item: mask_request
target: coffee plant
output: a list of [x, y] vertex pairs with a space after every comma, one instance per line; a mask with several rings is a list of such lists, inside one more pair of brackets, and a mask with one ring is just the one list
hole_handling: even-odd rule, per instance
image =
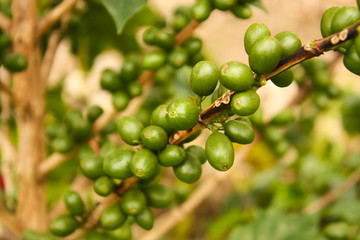
[[[0, 153], [0, 239], [39, 239], [230, 239], [254, 240], [263, 239], [360, 240], [359, 167], [360, 97], [355, 88], [339, 86], [334, 68], [339, 58], [351, 76], [360, 75], [360, 1], [354, 1], [352, 5], [331, 7], [324, 12], [319, 23], [302, 27], [318, 27], [323, 38], [304, 44], [295, 33], [286, 30], [273, 35], [266, 23], [250, 22], [243, 37], [244, 53], [249, 57], [247, 62], [233, 61], [221, 62], [207, 55], [202, 38], [196, 35], [196, 28], [211, 18], [214, 12], [224, 15], [232, 15], [236, 21], [250, 20], [260, 10], [267, 11], [261, 0], [198, 0], [189, 5], [178, 6], [168, 21], [143, 0], [41, 0], [5, 0], [0, 2], [0, 94], [1, 98]], [[81, 95], [81, 86], [75, 86], [77, 97], [69, 95], [64, 79], [50, 85], [50, 74], [57, 69], [61, 72], [68, 65], [55, 59], [63, 43], [67, 41], [83, 75], [95, 77], [102, 100], [96, 103], [91, 98], [92, 92]], [[296, 86], [298, 93], [291, 97], [289, 105], [271, 117], [266, 117], [261, 91], [273, 84], [280, 88]], [[121, 55], [121, 63], [103, 67], [100, 74], [95, 74], [95, 63], [105, 51], [110, 49]], [[335, 115], [341, 126], [338, 139], [327, 137], [318, 130], [329, 115]], [[334, 58], [317, 57], [324, 54]]]

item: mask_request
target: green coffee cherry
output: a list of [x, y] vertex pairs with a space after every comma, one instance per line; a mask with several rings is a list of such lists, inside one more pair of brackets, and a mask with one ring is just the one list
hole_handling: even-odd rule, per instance
[[134, 216], [135, 222], [142, 228], [146, 230], [148, 230], [152, 229], [154, 222], [154, 216], [150, 208], [146, 207], [145, 206], [144, 210], [139, 213], [135, 215]]
[[150, 177], [154, 176], [157, 170], [158, 166], [157, 158], [155, 154], [151, 151], [145, 148], [143, 148], [139, 150], [134, 154], [132, 159], [130, 165], [131, 170], [134, 175], [142, 179], [150, 178]]
[[218, 132], [214, 132], [207, 138], [205, 149], [206, 155], [211, 166], [220, 171], [226, 171], [232, 167], [234, 160], [234, 149], [232, 144], [228, 137], [227, 137], [223, 134]]
[[156, 45], [159, 47], [167, 50], [172, 49], [175, 43], [175, 40], [174, 35], [168, 32], [162, 30], [158, 30], [156, 33], [154, 41], [155, 45]]
[[157, 184], [155, 185], [149, 186], [143, 189], [148, 205], [152, 207], [159, 208], [163, 208], [168, 207], [173, 203], [174, 199], [174, 193], [172, 189], [164, 185]]
[[103, 169], [106, 174], [113, 178], [120, 179], [125, 179], [130, 177], [133, 175], [130, 168], [130, 164], [135, 151], [130, 148], [126, 148], [128, 149], [118, 149], [114, 151], [105, 157], [103, 164]]
[[104, 173], [102, 167], [103, 163], [101, 158], [95, 155], [85, 155], [80, 161], [80, 168], [84, 175], [88, 178], [94, 180], [104, 175]]
[[257, 93], [253, 90], [249, 90], [247, 91], [238, 93], [232, 98], [231, 103], [231, 110], [236, 114], [240, 116], [247, 116], [252, 114], [255, 113], [258, 108], [260, 104], [260, 99]]
[[111, 92], [114, 92], [120, 89], [122, 85], [118, 75], [114, 70], [110, 69], [106, 69], [102, 72], [100, 80], [100, 84], [102, 88]]
[[9, 35], [4, 33], [1, 33], [0, 36], [0, 52], [3, 51], [11, 45], [11, 39]]
[[276, 86], [281, 87], [285, 87], [289, 86], [292, 82], [294, 78], [294, 75], [291, 69], [289, 69], [282, 72], [272, 77], [271, 80]]
[[73, 216], [81, 216], [84, 214], [85, 206], [80, 196], [77, 192], [72, 190], [68, 190], [64, 195], [64, 200], [66, 207]]
[[224, 126], [225, 130], [224, 134], [233, 142], [235, 142], [241, 144], [248, 144], [254, 141], [255, 136], [255, 132], [252, 126], [250, 121], [243, 119], [239, 120], [231, 120], [227, 122], [226, 122]]
[[79, 119], [76, 121], [72, 122], [71, 127], [71, 133], [74, 138], [74, 139], [79, 140], [79, 141], [88, 139], [91, 135], [91, 126], [90, 122], [82, 118], [83, 119]]
[[220, 70], [220, 83], [226, 88], [235, 91], [243, 91], [249, 89], [254, 83], [254, 79], [253, 74], [250, 68], [246, 65], [240, 62], [235, 61], [231, 61], [223, 65]]
[[51, 144], [54, 151], [62, 153], [66, 153], [70, 151], [74, 146], [74, 141], [73, 141], [72, 137], [65, 135], [63, 136], [59, 136], [54, 139]]
[[175, 145], [167, 145], [158, 155], [158, 160], [161, 165], [166, 166], [174, 166], [178, 165], [183, 162], [183, 161], [185, 158], [185, 152], [183, 148], [179, 146]]
[[198, 181], [201, 175], [202, 171], [202, 167], [200, 161], [194, 154], [190, 153], [186, 153], [184, 161], [179, 165], [173, 167], [174, 172], [176, 177], [181, 181], [190, 184], [195, 182]]
[[202, 47], [202, 40], [200, 38], [194, 37], [189, 37], [185, 42], [183, 46], [189, 55], [193, 55], [199, 53]]
[[268, 73], [274, 70], [280, 61], [283, 54], [283, 51], [280, 42], [276, 38], [272, 37], [265, 37], [255, 42], [249, 53], [249, 64], [252, 70], [258, 74]]
[[[132, 237], [132, 233], [130, 224], [125, 223], [120, 227], [114, 230], [111, 230], [106, 232], [108, 236], [112, 239], [121, 240], [128, 240], [133, 239]], [[103, 239], [102, 237], [101, 239]]]
[[350, 234], [351, 236], [351, 226], [349, 223], [345, 222], [332, 222], [334, 223], [327, 224], [324, 229], [324, 234], [330, 239], [347, 239]]
[[160, 30], [154, 27], [151, 27], [149, 28], [144, 32], [143, 36], [143, 40], [146, 44], [151, 45], [155, 45], [156, 40], [155, 40], [157, 32]]
[[118, 149], [118, 146], [114, 143], [110, 141], [107, 141], [103, 143], [100, 148], [98, 155], [100, 158], [104, 159], [113, 152]]
[[197, 106], [196, 103], [189, 99], [185, 99], [183, 98], [181, 99], [177, 99], [172, 102], [168, 105], [167, 110], [166, 119], [171, 127], [172, 128], [176, 130], [186, 130], [192, 128], [197, 122], [199, 111]]
[[355, 38], [354, 45], [355, 43], [355, 47], [357, 51], [358, 55], [360, 55], [360, 35], [359, 35]]
[[295, 121], [295, 117], [291, 109], [286, 109], [282, 110], [278, 113], [272, 118], [271, 123], [272, 125], [281, 126], [287, 125], [292, 123]]
[[153, 70], [157, 70], [158, 69], [165, 64], [166, 60], [166, 56], [164, 52], [160, 51], [154, 51], [145, 55], [143, 59], [142, 64], [145, 69]]
[[321, 19], [321, 25], [320, 30], [321, 28], [321, 33], [324, 38], [333, 34], [332, 27], [332, 21], [334, 17], [334, 16], [340, 9], [340, 7], [331, 7], [324, 12]]
[[247, 19], [251, 17], [252, 15], [252, 10], [249, 4], [243, 3], [239, 3], [237, 4], [231, 8], [231, 12], [238, 18], [243, 19]]
[[5, 55], [5, 57], [3, 59], [3, 64], [5, 68], [11, 72], [19, 72], [23, 71], [27, 68], [28, 64], [28, 60], [27, 59], [24, 55], [16, 53], [12, 53]]
[[344, 56], [343, 61], [343, 63], [348, 70], [355, 74], [360, 75], [360, 56], [357, 51], [355, 45], [348, 50]]
[[165, 65], [157, 70], [154, 76], [154, 82], [158, 84], [165, 84], [171, 82], [175, 75], [175, 71], [173, 67], [169, 65]]
[[164, 148], [167, 144], [168, 140], [168, 137], [166, 131], [162, 128], [158, 126], [147, 126], [142, 130], [141, 137], [142, 144], [147, 148], [154, 151], [160, 150]]
[[55, 236], [64, 237], [74, 232], [78, 226], [78, 223], [73, 217], [69, 216], [59, 216], [52, 220], [49, 228], [51, 233], [55, 235]]
[[193, 66], [197, 64], [198, 62], [203, 61], [205, 60], [204, 55], [200, 52], [197, 53], [189, 56], [188, 63], [186, 63], [190, 66]]
[[268, 28], [265, 24], [258, 23], [254, 23], [249, 27], [245, 33], [244, 40], [244, 44], [246, 53], [249, 54], [250, 52], [250, 50], [256, 41], [263, 38], [267, 36], [271, 36], [271, 34]]
[[284, 139], [284, 135], [283, 131], [280, 128], [272, 126], [267, 126], [269, 127], [266, 127], [263, 133], [265, 139], [269, 142], [274, 144], [283, 140]]
[[117, 122], [116, 126], [121, 138], [125, 142], [130, 145], [138, 145], [140, 142], [142, 129], [144, 128], [143, 124], [136, 118], [131, 116], [125, 116], [121, 118]]
[[284, 31], [275, 35], [275, 38], [279, 41], [283, 51], [282, 58], [289, 56], [294, 53], [299, 49], [300, 49], [302, 45], [301, 41], [296, 34], [293, 33], [288, 31]]
[[211, 13], [213, 8], [212, 8], [210, 0], [198, 0], [194, 5], [192, 9], [192, 15], [194, 19], [200, 22], [204, 21], [209, 17]]
[[88, 110], [87, 115], [87, 119], [92, 123], [96, 121], [103, 113], [104, 112], [102, 108], [101, 107], [97, 105], [95, 105], [91, 106]]
[[52, 123], [50, 124], [45, 126], [45, 131], [48, 138], [53, 139], [57, 137], [66, 135], [68, 134], [67, 131], [68, 131], [65, 125], [61, 123]]
[[334, 15], [331, 24], [331, 29], [333, 33], [338, 32], [339, 32], [349, 25], [353, 24], [360, 19], [360, 13], [358, 8], [354, 6], [345, 6], [338, 10]]
[[199, 161], [200, 161], [202, 165], [203, 164], [206, 162], [207, 158], [205, 151], [205, 149], [197, 145], [192, 145], [188, 147], [187, 147], [185, 151], [193, 154], [198, 157]]
[[108, 196], [113, 190], [115, 186], [114, 182], [112, 179], [107, 176], [104, 176], [100, 177], [95, 181], [93, 186], [96, 193], [101, 196]]
[[130, 98], [126, 92], [122, 91], [119, 91], [112, 95], [112, 103], [115, 109], [119, 111], [121, 111], [125, 109], [128, 105], [130, 101]]
[[191, 88], [193, 92], [200, 96], [207, 96], [211, 94], [215, 89], [217, 85], [219, 76], [219, 70], [216, 65], [216, 64], [210, 61], [200, 61], [193, 67], [190, 78], [190, 82]]
[[128, 82], [132, 81], [136, 79], [137, 79], [140, 74], [140, 65], [137, 59], [136, 60], [133, 56], [129, 56], [125, 58], [122, 64], [121, 70], [120, 73], [120, 78]]
[[175, 32], [179, 32], [185, 28], [187, 26], [191, 19], [190, 19], [186, 16], [183, 14], [175, 14], [173, 20], [172, 24], [172, 28], [173, 28]]
[[120, 204], [117, 202], [105, 209], [101, 215], [100, 220], [101, 226], [105, 229], [109, 230], [113, 230], [118, 228], [124, 224], [126, 219], [126, 215], [122, 210]]
[[225, 11], [230, 9], [234, 6], [236, 5], [236, 0], [212, 0], [212, 2], [215, 8], [221, 10], [221, 11]]
[[127, 214], [134, 215], [138, 214], [142, 212], [146, 206], [146, 199], [144, 193], [142, 192], [138, 189], [131, 189], [127, 191], [126, 191], [124, 195], [123, 196], [122, 201], [120, 202], [122, 210]]
[[183, 48], [178, 47], [171, 51], [168, 57], [168, 63], [175, 68], [179, 68], [185, 65], [188, 59], [188, 55], [187, 51]]
[[128, 92], [131, 97], [136, 97], [141, 95], [142, 93], [143, 88], [141, 83], [139, 82], [130, 82], [127, 87], [128, 88]]
[[166, 119], [167, 107], [166, 105], [160, 105], [152, 112], [151, 117], [151, 123], [162, 128], [169, 134], [175, 130], [169, 125], [169, 124]]

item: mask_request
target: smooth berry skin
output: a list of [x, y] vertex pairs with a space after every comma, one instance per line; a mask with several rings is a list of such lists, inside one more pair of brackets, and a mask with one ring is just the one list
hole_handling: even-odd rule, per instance
[[271, 78], [271, 81], [277, 86], [282, 88], [285, 87], [289, 86], [293, 81], [294, 77], [294, 75], [291, 69], [289, 69], [276, 75]]
[[193, 67], [190, 78], [190, 85], [193, 92], [200, 96], [207, 96], [211, 94], [215, 89], [217, 85], [219, 77], [219, 70], [215, 63], [214, 63], [210, 61], [200, 61]]
[[241, 144], [248, 144], [254, 141], [255, 135], [254, 129], [252, 128], [251, 123], [250, 121], [242, 120], [231, 120], [227, 122], [226, 122], [224, 126], [225, 130], [224, 134], [233, 142], [235, 142]]
[[163, 166], [175, 166], [181, 164], [185, 158], [185, 152], [183, 148], [177, 145], [167, 145], [158, 155], [158, 159], [159, 163]]
[[103, 169], [106, 174], [113, 178], [120, 179], [125, 179], [130, 177], [133, 176], [130, 167], [131, 160], [134, 154], [134, 151], [130, 148], [128, 149], [117, 149], [112, 152], [105, 157], [103, 164]]
[[185, 160], [179, 165], [173, 167], [174, 172], [176, 177], [181, 181], [190, 184], [195, 182], [198, 181], [202, 173], [202, 167], [200, 161], [196, 156], [191, 153], [186, 153]]
[[254, 80], [253, 73], [250, 68], [246, 65], [240, 62], [235, 61], [231, 61], [223, 65], [220, 70], [220, 83], [226, 88], [235, 91], [242, 91], [246, 90], [254, 84]]
[[211, 4], [210, 0], [198, 0], [194, 5], [192, 9], [192, 15], [194, 19], [200, 22], [205, 21], [210, 15], [213, 9], [211, 5]]
[[123, 141], [130, 145], [137, 145], [140, 143], [142, 130], [144, 127], [140, 120], [134, 117], [130, 116], [125, 116], [121, 118], [120, 118], [116, 125], [117, 125], [117, 129]]
[[355, 45], [348, 50], [344, 56], [343, 61], [344, 66], [350, 71], [355, 74], [358, 75], [360, 75], [360, 56], [357, 51]]
[[172, 128], [171, 127], [166, 119], [167, 110], [167, 106], [163, 104], [164, 105], [160, 105], [152, 112], [151, 117], [151, 123], [154, 125], [159, 126], [165, 130], [169, 135], [171, 133], [175, 130]]
[[166, 131], [162, 128], [158, 126], [148, 126], [143, 129], [143, 130], [141, 134], [141, 139], [142, 143], [145, 147], [154, 151], [160, 150], [164, 148], [167, 144], [168, 140], [168, 137]]
[[74, 232], [78, 226], [79, 225], [77, 221], [72, 217], [63, 215], [63, 216], [56, 217], [56, 218], [52, 220], [49, 228], [51, 233], [55, 235], [55, 236], [64, 237]]
[[143, 59], [142, 64], [145, 69], [152, 70], [156, 70], [163, 66], [165, 64], [166, 60], [166, 56], [164, 52], [158, 51], [153, 51], [155, 52], [151, 52], [145, 55]]
[[235, 16], [240, 19], [247, 19], [251, 17], [252, 15], [252, 10], [249, 4], [243, 3], [238, 3], [230, 9], [231, 11], [234, 15]]
[[185, 99], [181, 98], [183, 99], [177, 99], [168, 105], [167, 110], [166, 118], [169, 124], [173, 129], [178, 130], [186, 130], [192, 128], [197, 122], [199, 111], [197, 106], [196, 103], [189, 99]]
[[281, 45], [279, 41], [273, 37], [264, 37], [256, 42], [252, 47], [249, 53], [249, 64], [252, 70], [258, 74], [263, 74], [268, 73], [274, 70], [280, 61], [281, 57], [282, 57], [283, 53]]
[[142, 179], [146, 179], [151, 177], [155, 174], [158, 169], [158, 162], [157, 157], [151, 150], [144, 148], [143, 148], [139, 150], [134, 154], [130, 164], [130, 168], [133, 174], [137, 177]]
[[232, 98], [231, 103], [231, 108], [232, 112], [240, 116], [248, 116], [256, 112], [260, 104], [260, 99], [257, 93], [253, 90], [249, 90], [247, 91], [238, 93]]
[[324, 38], [330, 36], [333, 32], [331, 28], [332, 22], [332, 20], [334, 16], [340, 9], [340, 7], [331, 7], [324, 12], [322, 16], [320, 25], [321, 33]]
[[338, 10], [333, 17], [331, 24], [331, 29], [333, 33], [339, 32], [349, 25], [353, 24], [360, 19], [360, 13], [358, 8], [354, 6], [345, 6]]
[[288, 31], [285, 31], [275, 35], [275, 38], [279, 41], [283, 51], [282, 58], [289, 56], [294, 53], [299, 49], [300, 49], [302, 45], [301, 41], [296, 34], [293, 33]]
[[232, 167], [234, 160], [234, 150], [233, 146], [231, 142], [227, 136], [221, 133], [217, 132], [213, 132], [208, 138], [206, 142], [205, 149], [206, 155], [211, 166], [220, 171], [226, 171]]
[[267, 36], [271, 36], [270, 30], [268, 28], [265, 24], [259, 23], [254, 23], [249, 27], [245, 33], [244, 40], [244, 44], [246, 53], [249, 54], [250, 51], [255, 42]]

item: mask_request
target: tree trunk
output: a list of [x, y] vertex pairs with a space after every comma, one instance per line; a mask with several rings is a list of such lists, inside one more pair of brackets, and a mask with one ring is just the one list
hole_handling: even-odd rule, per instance
[[41, 61], [39, 45], [39, 40], [36, 35], [36, 24], [37, 18], [36, 5], [36, 1], [32, 0], [13, 0], [12, 8], [13, 16], [13, 22], [11, 34], [13, 41], [14, 52], [24, 54], [28, 60], [28, 68], [24, 71], [13, 75], [15, 94], [17, 100], [16, 107], [16, 115], [18, 138], [18, 187], [18, 205], [16, 211], [17, 216], [23, 229], [29, 228], [38, 231], [45, 231], [47, 228], [47, 220], [45, 194], [45, 182], [39, 180], [37, 176], [37, 168], [44, 159], [45, 155], [44, 114], [44, 97], [45, 83], [40, 77], [40, 71]]

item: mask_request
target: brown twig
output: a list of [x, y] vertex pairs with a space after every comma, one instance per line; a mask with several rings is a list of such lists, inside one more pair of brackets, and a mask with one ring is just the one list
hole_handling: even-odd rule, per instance
[[56, 52], [60, 43], [62, 33], [67, 29], [69, 18], [70, 20], [70, 13], [66, 13], [61, 19], [61, 25], [60, 29], [54, 31], [51, 35], [48, 41], [48, 45], [45, 53], [44, 56], [41, 67], [41, 78], [44, 83], [46, 82], [49, 76], [51, 68], [53, 64]]
[[187, 26], [187, 27], [180, 32], [175, 36], [175, 45], [178, 46], [182, 45], [192, 34], [195, 29], [197, 28], [200, 23], [201, 22], [195, 21], [197, 20], [192, 20]]
[[[358, 22], [347, 28], [341, 31], [323, 39], [317, 40], [305, 45], [293, 54], [281, 60], [279, 64], [275, 70], [267, 74], [263, 74], [260, 78], [260, 82], [263, 82], [280, 73], [298, 64], [303, 61], [320, 55], [345, 41], [355, 38], [359, 34], [357, 29], [360, 25], [360, 20]], [[184, 131], [177, 131], [170, 136], [169, 141], [170, 144], [176, 144], [180, 143], [192, 134], [200, 129], [205, 127], [210, 121], [230, 106], [231, 99], [237, 92], [229, 90], [222, 96], [218, 99], [209, 107], [200, 113], [198, 123], [191, 129]]]
[[39, 20], [38, 25], [38, 29], [37, 34], [39, 39], [47, 30], [48, 30], [58, 22], [61, 18], [63, 16], [73, 8], [78, 0], [64, 0], [58, 5], [54, 8], [45, 16], [41, 19]]
[[70, 158], [75, 156], [77, 152], [77, 149], [73, 149], [72, 151], [66, 154], [56, 153], [58, 152], [56, 152], [51, 155], [44, 161], [39, 165], [38, 171], [38, 175], [39, 179], [43, 178], [46, 175], [51, 171], [66, 161]]
[[315, 201], [310, 204], [303, 209], [303, 212], [311, 214], [316, 213], [320, 211], [339, 198], [357, 183], [360, 181], [360, 168], [356, 170], [346, 179], [346, 180], [339, 185], [334, 188], [329, 192]]
[[11, 24], [11, 19], [10, 19], [2, 13], [0, 13], [0, 27], [4, 32], [9, 33], [10, 31], [11, 26], [12, 22]]

